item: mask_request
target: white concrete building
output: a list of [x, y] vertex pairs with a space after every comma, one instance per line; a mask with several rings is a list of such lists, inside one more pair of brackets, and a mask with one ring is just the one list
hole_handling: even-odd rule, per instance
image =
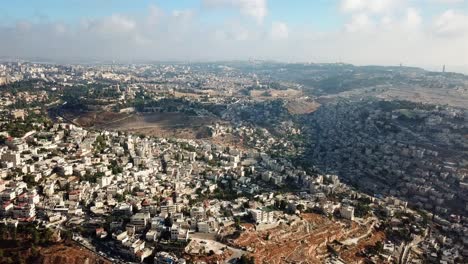
[[1, 155], [1, 161], [8, 163], [12, 163], [14, 167], [21, 165], [22, 161], [20, 154], [21, 153], [10, 151], [7, 152]]
[[340, 209], [340, 213], [341, 217], [342, 217], [349, 220], [354, 220], [354, 207], [350, 206], [342, 206]]
[[248, 211], [250, 212], [250, 213], [257, 224], [263, 223], [267, 224], [272, 223], [275, 221], [274, 217], [274, 213], [271, 211], [260, 210], [254, 209], [252, 209]]
[[136, 231], [140, 231], [145, 229], [147, 226], [149, 222], [150, 218], [150, 214], [148, 213], [137, 213], [131, 217], [130, 223], [135, 226]]

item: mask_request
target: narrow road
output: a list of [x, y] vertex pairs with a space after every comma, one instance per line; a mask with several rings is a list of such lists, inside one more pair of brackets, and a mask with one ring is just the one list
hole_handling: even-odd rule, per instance
[[405, 264], [408, 262], [409, 258], [409, 252], [411, 251], [412, 247], [418, 244], [422, 241], [422, 238], [420, 236], [416, 236], [410, 243], [405, 246], [401, 256], [400, 259], [399, 263], [401, 264]]
[[239, 258], [243, 255], [247, 253], [246, 251], [240, 249], [234, 248], [225, 244], [219, 242], [209, 237], [197, 236], [197, 234], [191, 235], [191, 239], [198, 242], [205, 241], [209, 241], [210, 244], [205, 244], [208, 246], [211, 244], [212, 247], [218, 248], [222, 248], [226, 247], [229, 250], [233, 252], [233, 254], [230, 258], [225, 261], [228, 263], [230, 263]]
[[370, 227], [366, 233], [360, 236], [355, 238], [351, 238], [346, 240], [342, 242], [341, 243], [345, 245], [356, 245], [359, 241], [360, 240], [366, 237], [372, 233], [374, 227], [376, 222], [374, 221], [373, 221]]

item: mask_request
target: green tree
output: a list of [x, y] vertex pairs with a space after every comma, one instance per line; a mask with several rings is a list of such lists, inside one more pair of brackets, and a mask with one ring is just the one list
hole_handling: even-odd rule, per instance
[[255, 260], [253, 256], [251, 257], [246, 256], [248, 255], [242, 255], [239, 261], [239, 263], [244, 264], [255, 264]]
[[33, 244], [35, 245], [39, 244], [40, 240], [40, 236], [38, 231], [35, 229], [33, 229], [32, 234]]
[[303, 212], [305, 208], [306, 207], [302, 204], [298, 204], [300, 205], [297, 205], [296, 209], [301, 212]]
[[375, 245], [374, 247], [376, 252], [378, 253], [382, 253], [383, 251], [384, 246], [382, 242], [380, 241], [378, 241]]

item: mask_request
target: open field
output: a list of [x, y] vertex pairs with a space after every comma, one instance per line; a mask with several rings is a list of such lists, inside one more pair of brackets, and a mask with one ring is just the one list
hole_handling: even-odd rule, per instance
[[[282, 90], [271, 89], [267, 89], [265, 90], [252, 90], [250, 93], [251, 97], [255, 99], [264, 100], [268, 100], [282, 98], [286, 99], [291, 98], [297, 98], [303, 96], [303, 92], [299, 90], [292, 89]], [[267, 96], [264, 94], [268, 94]]]
[[335, 94], [322, 96], [317, 99], [322, 104], [338, 98], [357, 98], [374, 97], [387, 100], [405, 100], [419, 103], [441, 105], [447, 105], [453, 107], [468, 109], [468, 88], [435, 88], [416, 86], [408, 86], [400, 87], [388, 85], [381, 85], [375, 87], [356, 89]]
[[286, 107], [291, 114], [308, 114], [313, 112], [317, 110], [320, 106], [318, 102], [310, 100], [304, 99], [294, 99], [296, 100], [291, 100], [287, 102]]
[[207, 133], [207, 126], [212, 125], [215, 123], [221, 124], [225, 122], [215, 117], [205, 117], [173, 112], [169, 113], [119, 113], [103, 111], [95, 111], [76, 114], [70, 113], [61, 113], [60, 116], [65, 118], [80, 126], [87, 127], [93, 127], [99, 129], [105, 129], [117, 131], [130, 132], [136, 134], [141, 134], [149, 136], [164, 137], [174, 137], [186, 139], [205, 139], [221, 145], [230, 146], [235, 146], [242, 149], [242, 140], [232, 135], [226, 135], [210, 138]]
[[400, 100], [407, 100], [415, 102], [445, 105], [454, 106], [452, 107], [468, 108], [468, 89], [441, 89], [422, 87], [415, 86], [408, 89], [396, 88], [392, 87], [387, 89], [377, 96], [377, 97], [385, 99]]
[[80, 115], [74, 118], [73, 119], [74, 122], [82, 126], [86, 127], [90, 127], [95, 126], [104, 125], [108, 123], [120, 122], [132, 116], [131, 114], [120, 113], [110, 112], [98, 111], [100, 112], [88, 112]]
[[73, 112], [60, 113], [59, 117], [61, 117], [80, 126], [101, 129], [128, 132], [150, 136], [165, 137], [175, 137], [189, 139], [194, 139], [207, 138], [207, 126], [217, 123], [224, 123], [219, 119], [212, 116], [198, 116], [175, 112], [134, 113], [119, 113], [107, 111], [91, 111], [87, 112], [71, 113]]
[[201, 138], [205, 137], [204, 133], [205, 127], [220, 121], [213, 117], [207, 117], [193, 116], [181, 113], [139, 113], [119, 118], [108, 122], [95, 124], [94, 127], [104, 129], [129, 132], [151, 136], [167, 137], [194, 138]]

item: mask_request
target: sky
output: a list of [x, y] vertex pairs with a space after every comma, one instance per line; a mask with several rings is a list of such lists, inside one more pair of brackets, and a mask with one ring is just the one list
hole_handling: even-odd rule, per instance
[[400, 64], [430, 68], [440, 68], [445, 64], [449, 70], [468, 72], [468, 0], [40, 0], [0, 0], [0, 57], [27, 58], [37, 57], [58, 60], [96, 60], [137, 61], [147, 60], [158, 61], [176, 60], [183, 61], [242, 60], [255, 59], [295, 62], [343, 62], [361, 65], [396, 65]]

